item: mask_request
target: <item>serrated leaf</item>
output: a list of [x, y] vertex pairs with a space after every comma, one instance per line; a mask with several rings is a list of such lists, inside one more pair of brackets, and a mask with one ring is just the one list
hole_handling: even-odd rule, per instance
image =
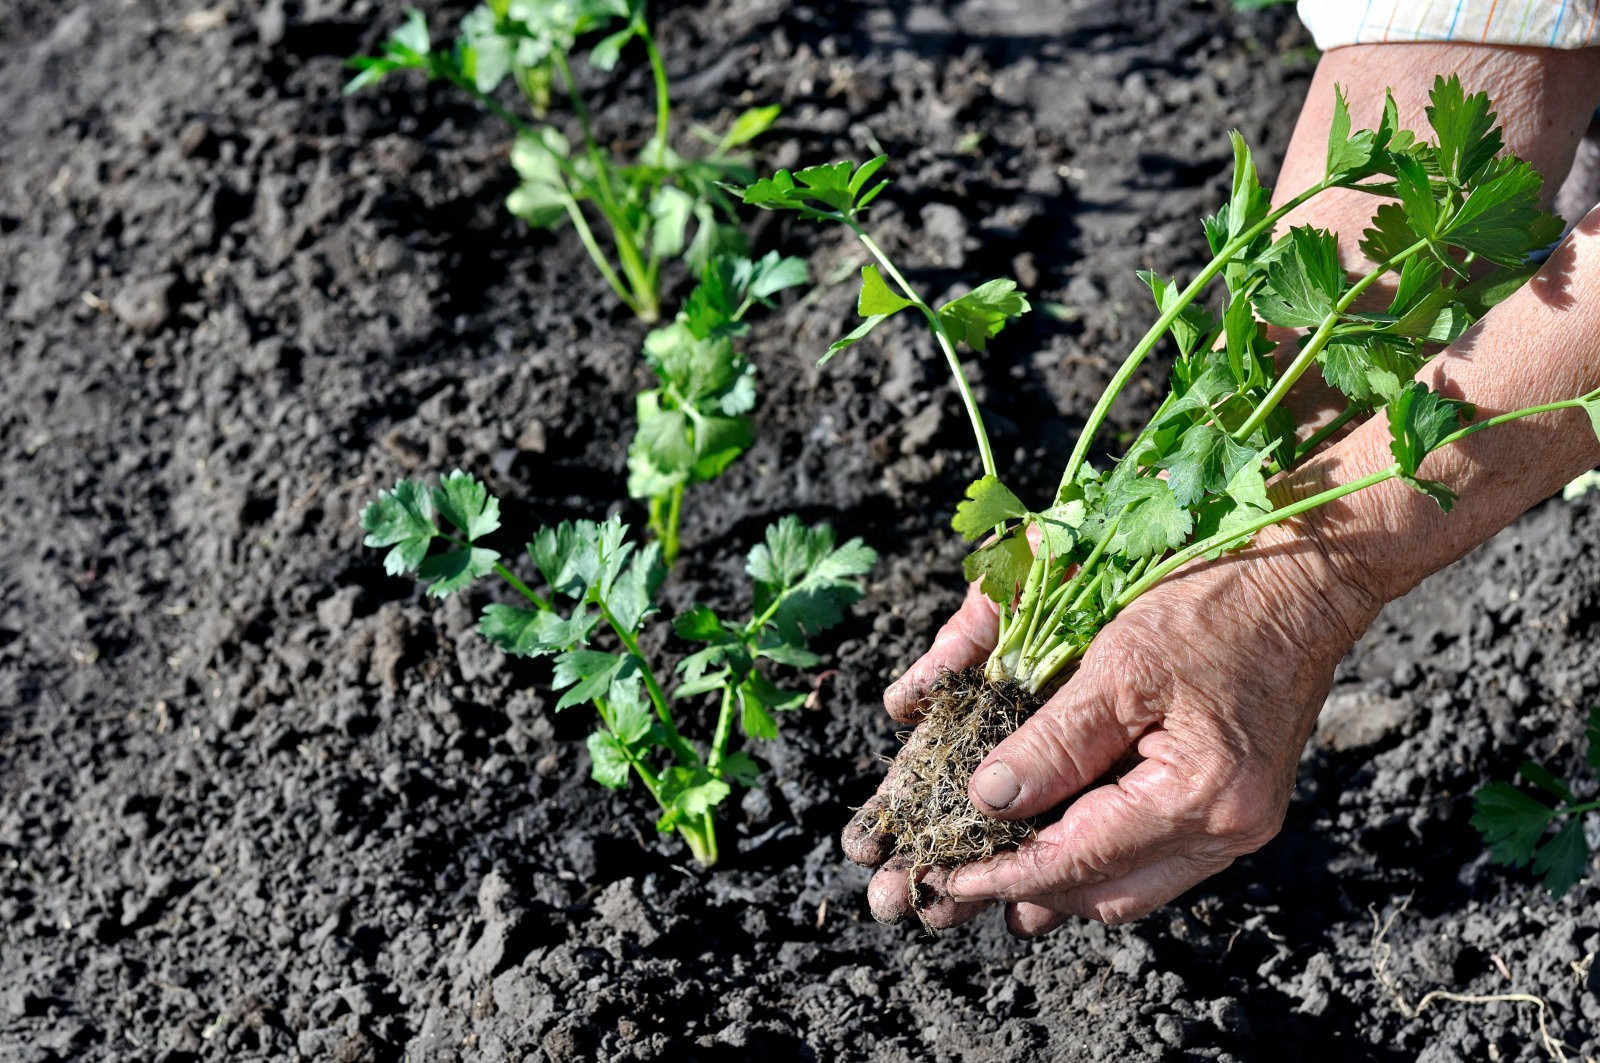
[[969, 554], [962, 565], [967, 582], [979, 582], [983, 593], [993, 601], [1008, 607], [1013, 603], [1034, 559], [1033, 553], [1024, 537], [1016, 530]]
[[1290, 233], [1283, 251], [1267, 265], [1265, 282], [1254, 298], [1256, 310], [1269, 323], [1286, 327], [1317, 327], [1330, 314], [1345, 285], [1345, 277], [1338, 259], [1337, 241], [1329, 232], [1308, 227], [1296, 227]]
[[1329, 134], [1326, 173], [1330, 179], [1351, 180], [1371, 172], [1380, 143], [1378, 134], [1371, 130], [1362, 130], [1351, 135], [1351, 121], [1346, 100], [1342, 89], [1336, 87], [1335, 108]]
[[937, 308], [936, 315], [941, 325], [954, 341], [966, 344], [979, 353], [985, 352], [988, 339], [999, 333], [1010, 320], [1027, 312], [1032, 308], [1025, 296], [1017, 290], [1016, 281], [1006, 278], [996, 278]]
[[822, 657], [800, 645], [783, 641], [774, 635], [769, 635], [758, 642], [756, 649], [757, 655], [772, 660], [777, 663], [799, 668], [811, 668], [821, 663]]
[[836, 354], [862, 340], [883, 321], [887, 319], [887, 315], [875, 315], [866, 319], [854, 329], [830, 345], [826, 352], [818, 361], [818, 367], [826, 365]]
[[605, 731], [597, 731], [589, 734], [586, 744], [592, 761], [591, 776], [595, 782], [610, 789], [621, 789], [627, 786], [630, 766], [625, 748], [615, 735]]
[[554, 706], [557, 712], [575, 705], [606, 697], [613, 682], [626, 667], [631, 667], [630, 657], [587, 649], [574, 649], [563, 654], [556, 660], [551, 681], [552, 690], [560, 690], [570, 687]]
[[689, 641], [722, 644], [733, 640], [737, 635], [707, 606], [696, 604], [687, 611], [675, 618], [673, 625], [675, 633], [681, 638]]
[[1560, 219], [1541, 210], [1539, 205], [1543, 182], [1537, 170], [1525, 162], [1507, 160], [1485, 172], [1487, 179], [1471, 187], [1466, 198], [1451, 217], [1442, 234], [1444, 241], [1494, 262], [1517, 267], [1530, 253], [1556, 241], [1564, 228]]
[[656, 190], [649, 203], [649, 213], [652, 219], [651, 230], [652, 254], [660, 258], [676, 257], [684, 249], [687, 226], [695, 204], [694, 198], [678, 187], [671, 185], [662, 185]]
[[759, 780], [762, 773], [760, 767], [752, 757], [740, 750], [725, 755], [720, 766], [722, 776], [746, 787], [754, 786]]
[[1109, 553], [1133, 560], [1159, 554], [1182, 545], [1193, 530], [1193, 517], [1178, 502], [1165, 481], [1129, 472], [1114, 476], [1107, 486], [1106, 498], [1085, 522], [1085, 533], [1096, 543], [1107, 534], [1112, 535], [1107, 547]]
[[[1171, 323], [1170, 332], [1180, 351], [1186, 358], [1194, 353], [1201, 339], [1211, 334], [1216, 322], [1211, 314], [1200, 304], [1192, 302], [1181, 308]], [[1179, 299], [1181, 294], [1175, 284], [1148, 270], [1139, 270], [1136, 275], [1150, 288], [1158, 312], [1164, 315]]]
[[564, 618], [554, 611], [499, 604], [485, 606], [480, 618], [479, 632], [501, 650], [516, 656], [537, 657], [560, 652], [585, 643], [598, 620], [598, 615], [580, 607], [570, 618]]
[[1523, 761], [1518, 769], [1518, 774], [1524, 779], [1558, 799], [1573, 803], [1577, 799], [1566, 783], [1542, 765], [1529, 759]]
[[681, 823], [702, 817], [730, 794], [732, 789], [725, 782], [711, 777], [704, 767], [673, 766], [661, 774], [659, 796], [665, 810], [656, 825], [659, 831], [668, 832]]
[[1179, 506], [1192, 507], [1208, 495], [1222, 493], [1234, 475], [1256, 456], [1251, 449], [1234, 441], [1229, 434], [1211, 424], [1197, 424], [1185, 431], [1176, 450], [1160, 461], [1157, 467], [1168, 470], [1168, 486]]
[[1372, 410], [1396, 398], [1402, 382], [1414, 376], [1425, 360], [1425, 355], [1405, 340], [1378, 332], [1341, 334], [1329, 341], [1316, 358], [1326, 382], [1341, 392], [1360, 409]]
[[458, 468], [442, 479], [441, 485], [432, 492], [434, 510], [458, 529], [470, 542], [498, 529], [500, 525], [498, 499], [491, 495], [484, 484]]
[[869, 264], [861, 268], [862, 285], [858, 299], [858, 314], [863, 317], [887, 317], [915, 304], [890, 289], [876, 266]]
[[635, 671], [619, 678], [612, 684], [608, 703], [610, 711], [612, 731], [623, 744], [631, 748], [647, 737], [655, 720], [652, 704], [644, 691], [640, 675]]
[[799, 258], [781, 256], [774, 250], [753, 264], [748, 289], [751, 295], [764, 301], [783, 289], [805, 285], [809, 280], [809, 270], [805, 261]]
[[1423, 459], [1441, 444], [1444, 439], [1462, 426], [1464, 419], [1470, 417], [1473, 409], [1470, 404], [1444, 397], [1413, 380], [1388, 404], [1387, 413], [1391, 434], [1391, 451], [1405, 476], [1414, 477]]
[[1555, 812], [1508, 783], [1490, 783], [1479, 789], [1474, 797], [1475, 811], [1470, 823], [1482, 834], [1494, 861], [1514, 867], [1524, 866], [1533, 859], [1535, 848]]
[[1012, 491], [993, 475], [987, 475], [967, 485], [965, 500], [958, 504], [951, 526], [969, 542], [991, 533], [995, 527], [1008, 521], [1022, 518], [1028, 514], [1028, 510]]
[[470, 547], [432, 555], [424, 559], [417, 569], [418, 578], [428, 584], [426, 593], [433, 597], [444, 597], [467, 586], [476, 579], [492, 571], [500, 556], [497, 551], [476, 547]]
[[879, 156], [858, 166], [847, 160], [805, 168], [794, 173], [781, 169], [771, 177], [758, 180], [742, 190], [742, 202], [766, 209], [790, 209], [812, 218], [827, 218], [835, 214], [852, 215], [863, 209], [882, 189], [887, 182], [881, 182], [871, 190], [863, 191], [866, 182], [886, 161], [887, 156]]
[[1391, 202], [1380, 205], [1374, 212], [1371, 226], [1366, 229], [1359, 245], [1362, 253], [1375, 262], [1383, 262], [1396, 256], [1422, 238], [1412, 226], [1404, 208], [1400, 204]]
[[768, 129], [776, 120], [781, 112], [781, 107], [777, 105], [769, 105], [747, 109], [738, 116], [720, 142], [717, 153], [721, 154], [747, 143]]
[[1587, 874], [1589, 861], [1589, 850], [1581, 818], [1573, 816], [1551, 840], [1538, 847], [1533, 858], [1533, 871], [1542, 877], [1545, 886], [1552, 895], [1558, 899]]
[[600, 587], [601, 600], [619, 628], [627, 632], [636, 632], [645, 616], [653, 609], [656, 595], [667, 573], [660, 559], [659, 544], [651, 542], [634, 552], [626, 567], [613, 579]]
[[764, 541], [751, 550], [746, 568], [755, 583], [753, 610], [757, 617], [771, 615], [767, 623], [787, 642], [803, 645], [807, 637], [843, 620], [843, 609], [861, 598], [864, 592], [859, 579], [876, 563], [876, 553], [858, 538], [836, 547], [833, 529], [825, 523], [806, 528], [797, 517], [789, 514], [767, 528]]
[[1600, 439], [1600, 399], [1592, 399], [1584, 402], [1583, 407], [1589, 419], [1597, 438]]
[[428, 491], [418, 482], [402, 480], [363, 510], [361, 522], [367, 533], [363, 544], [369, 547], [393, 546], [384, 559], [385, 571], [392, 575], [401, 575], [415, 570], [425, 557], [432, 540], [439, 533], [433, 521], [432, 500]]
[[1438, 160], [1444, 176], [1458, 186], [1470, 181], [1504, 147], [1487, 94], [1480, 92], [1467, 97], [1457, 74], [1447, 78], [1437, 77], [1430, 93], [1430, 103], [1426, 110], [1427, 117], [1436, 134]]
[[591, 65], [600, 70], [607, 71], [614, 69], [626, 44], [637, 35], [637, 28], [631, 25], [605, 37], [594, 46], [589, 55], [588, 60]]
[[772, 714], [781, 711], [788, 711], [799, 707], [804, 701], [805, 694], [780, 690], [758, 671], [752, 671], [738, 689], [741, 711], [741, 729], [749, 738], [770, 739], [777, 737], [777, 724]]

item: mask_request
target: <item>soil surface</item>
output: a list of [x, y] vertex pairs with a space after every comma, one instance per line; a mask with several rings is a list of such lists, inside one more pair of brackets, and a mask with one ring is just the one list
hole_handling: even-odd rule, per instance
[[[1013, 941], [995, 913], [942, 937], [874, 924], [836, 835], [895, 745], [877, 696], [959, 601], [959, 548], [946, 519], [975, 465], [943, 369], [907, 321], [819, 372], [814, 357], [853, 317], [855, 248], [805, 223], [757, 218], [758, 242], [808, 256], [823, 290], [760, 318], [749, 346], [761, 370], [760, 442], [721, 482], [693, 493], [668, 607], [744, 602], [743, 555], [769, 520], [791, 509], [868, 538], [884, 559], [815, 683], [817, 707], [786, 716], [780, 740], [759, 746], [768, 782], [726, 806], [723, 867], [697, 871], [637, 790], [615, 796], [589, 782], [582, 711], [553, 716], [542, 669], [505, 660], [474, 633], [475, 599], [428, 601], [360, 546], [359, 506], [396, 478], [469, 468], [507, 499], [507, 528], [614, 511], [641, 520], [623, 485], [642, 327], [613, 308], [571, 234], [534, 235], [504, 212], [506, 130], [450, 92], [403, 79], [345, 100], [341, 58], [376, 44], [402, 6], [370, 0], [8, 0], [0, 20], [0, 959], [0, 1060], [789, 1059], [813, 1060], [1542, 1059], [1531, 1006], [1438, 1004], [1408, 1021], [1373, 975], [1373, 916], [1412, 900], [1393, 928], [1390, 972], [1413, 1001], [1426, 988], [1539, 994], [1573, 1058], [1600, 1056], [1600, 885], [1550, 901], [1529, 877], [1489, 866], [1468, 820], [1473, 787], [1510, 774], [1525, 749], [1564, 769], [1579, 761], [1582, 711], [1600, 696], [1600, 498], [1547, 504], [1388, 611], [1342, 669], [1281, 838], [1163, 911], [1127, 928], [1076, 924], [1038, 942]], [[929, 294], [1012, 272], [1042, 306], [973, 366], [1002, 461], [1022, 489], [1046, 489], [1110, 366], [1149, 315], [1134, 268], [1192, 271], [1203, 248], [1198, 222], [1225, 189], [1229, 126], [1275, 159], [1310, 72], [1305, 36], [1285, 9], [1236, 15], [1221, 3], [984, 0], [848, 4], [732, 0], [666, 9], [660, 35], [684, 114], [716, 124], [746, 104], [781, 101], [787, 114], [766, 141], [771, 165], [890, 151], [896, 179], [873, 223]], [[647, 125], [647, 80], [635, 70], [592, 81], [605, 139], [636, 144]], [[465, 9], [425, 3], [437, 32]]]

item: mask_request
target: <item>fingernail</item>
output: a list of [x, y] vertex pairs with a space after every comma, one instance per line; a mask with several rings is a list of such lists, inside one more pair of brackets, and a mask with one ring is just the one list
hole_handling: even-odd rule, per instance
[[1004, 761], [996, 761], [980, 771], [974, 780], [973, 789], [977, 798], [994, 811], [1004, 810], [1014, 802], [1020, 793], [1020, 784], [1013, 772]]

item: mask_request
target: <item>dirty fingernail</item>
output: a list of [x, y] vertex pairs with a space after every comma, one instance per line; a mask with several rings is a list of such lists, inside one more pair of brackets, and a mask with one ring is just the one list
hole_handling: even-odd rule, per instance
[[1003, 761], [997, 761], [980, 771], [974, 781], [973, 788], [977, 798], [994, 811], [1003, 810], [1011, 805], [1020, 793], [1020, 784], [1013, 772]]

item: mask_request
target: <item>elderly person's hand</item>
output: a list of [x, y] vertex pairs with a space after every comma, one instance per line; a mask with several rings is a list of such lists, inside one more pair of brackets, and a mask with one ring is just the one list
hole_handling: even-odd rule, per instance
[[[1375, 614], [1377, 603], [1336, 576], [1310, 538], [1274, 529], [1248, 551], [1191, 569], [1144, 595], [1096, 638], [1076, 674], [1028, 722], [990, 754], [973, 776], [968, 792], [978, 810], [1007, 819], [1036, 816], [1070, 800], [1055, 820], [1017, 850], [949, 872], [937, 869], [924, 878], [918, 905], [930, 926], [961, 923], [993, 900], [1006, 903], [1008, 926], [1019, 935], [1042, 934], [1074, 915], [1116, 923], [1141, 916], [1268, 841], [1281, 827], [1301, 750], [1331, 683], [1333, 668]], [[997, 630], [993, 604], [974, 589], [926, 654], [885, 694], [885, 707], [898, 720], [915, 720], [919, 694], [941, 670], [971, 666], [986, 657]], [[892, 842], [869, 833], [876, 818], [876, 796], [845, 831], [845, 852], [859, 862], [880, 867], [868, 890], [874, 916], [894, 921], [914, 910], [905, 866], [886, 861]], [[1107, 770], [1136, 749], [1139, 762], [1119, 779], [1099, 781]], [[894, 768], [883, 786], [896, 785]]]

